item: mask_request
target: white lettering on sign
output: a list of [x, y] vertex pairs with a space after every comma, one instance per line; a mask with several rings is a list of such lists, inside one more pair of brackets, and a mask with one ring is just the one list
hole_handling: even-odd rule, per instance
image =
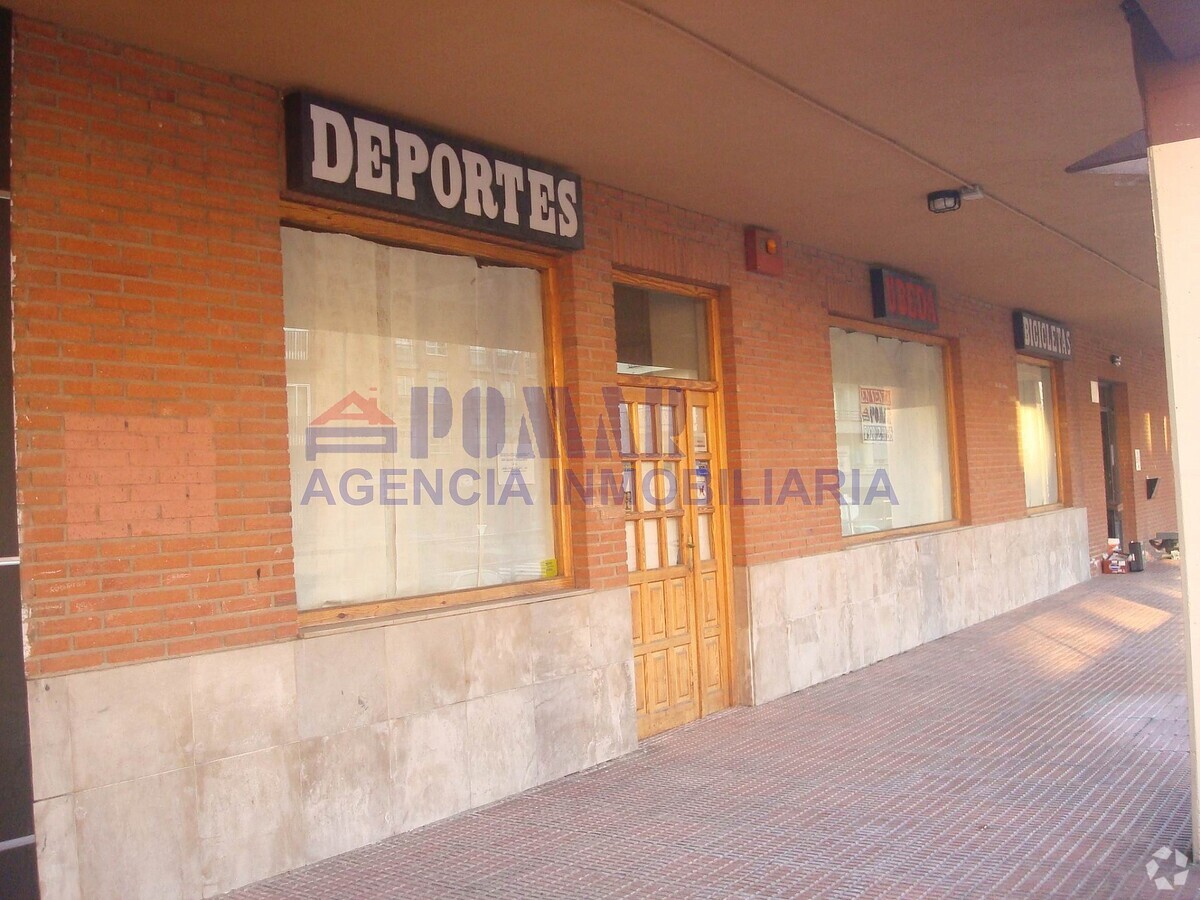
[[415, 177], [427, 172], [430, 162], [429, 149], [418, 136], [396, 128], [395, 137], [400, 153], [397, 171], [396, 190], [397, 196], [409, 200], [416, 200]]
[[502, 188], [503, 194], [503, 218], [506, 223], [516, 225], [520, 220], [517, 199], [519, 193], [525, 190], [524, 170], [520, 167], [504, 161], [497, 161], [494, 166], [496, 175], [496, 184]]
[[492, 192], [492, 166], [485, 156], [465, 149], [461, 154], [466, 173], [466, 195], [465, 208], [467, 213], [477, 216], [485, 215], [490, 219], [495, 219], [498, 211], [498, 204]]
[[352, 157], [353, 141], [349, 127], [344, 117], [335, 112], [314, 106], [311, 110], [314, 145], [311, 173], [313, 178], [343, 184], [350, 176], [353, 163]]
[[288, 182], [291, 189], [424, 217], [572, 249], [582, 248], [581, 184], [577, 176], [548, 164], [529, 162], [526, 158], [437, 134], [342, 104], [298, 94], [288, 97]]
[[563, 179], [558, 182], [558, 201], [560, 210], [559, 221], [559, 233], [565, 237], [573, 237], [578, 231], [578, 217], [575, 207], [577, 190], [574, 182]]
[[463, 179], [458, 157], [452, 148], [441, 142], [434, 149], [431, 156], [430, 170], [432, 178], [433, 191], [438, 201], [444, 208], [451, 209], [456, 207], [462, 195], [462, 183]]
[[527, 173], [531, 196], [531, 209], [530, 226], [535, 230], [547, 233], [554, 233], [556, 226], [553, 212], [552, 201], [554, 184], [551, 176], [535, 169], [529, 169]]
[[1072, 356], [1072, 341], [1070, 328], [1064, 324], [1018, 310], [1014, 315], [1016, 345], [1017, 349], [1034, 355], [1056, 359], [1069, 360]]
[[389, 131], [386, 126], [356, 117], [354, 121], [355, 138], [357, 150], [356, 185], [360, 188], [381, 193], [389, 193], [392, 187], [390, 159], [391, 155], [391, 145]]

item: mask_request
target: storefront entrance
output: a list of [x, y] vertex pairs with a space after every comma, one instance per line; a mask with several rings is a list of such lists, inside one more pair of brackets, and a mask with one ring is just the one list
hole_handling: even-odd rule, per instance
[[625, 386], [621, 411], [626, 520], [627, 562], [630, 574], [639, 738], [652, 735], [729, 706], [727, 549], [716, 475], [720, 430], [714, 391]]
[[1108, 538], [1119, 540], [1124, 547], [1123, 506], [1117, 412], [1114, 387], [1111, 383], [1100, 383], [1100, 416], [1102, 447], [1103, 456]]

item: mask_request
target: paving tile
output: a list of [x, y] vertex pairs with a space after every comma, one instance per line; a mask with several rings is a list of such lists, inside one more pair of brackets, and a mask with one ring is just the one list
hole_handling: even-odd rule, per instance
[[652, 739], [625, 757], [493, 805], [264, 881], [228, 895], [241, 900], [320, 898], [734, 898], [1199, 897], [1200, 870], [1192, 869], [1182, 890], [1157, 892], [1145, 868], [1159, 846], [1187, 850], [1189, 837], [1187, 726], [1178, 566], [1160, 561], [1139, 575], [1102, 577], [882, 662], [757, 708], [734, 709]]

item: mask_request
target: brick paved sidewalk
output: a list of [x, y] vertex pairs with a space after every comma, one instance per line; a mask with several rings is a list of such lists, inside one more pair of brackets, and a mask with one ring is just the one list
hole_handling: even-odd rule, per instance
[[1142, 575], [1104, 577], [892, 659], [756, 709], [737, 709], [652, 739], [636, 754], [489, 807], [242, 889], [235, 898], [644, 897], [1200, 897], [1200, 868], [1190, 870], [1184, 888], [1156, 892], [1145, 871], [1152, 851], [1162, 846], [1188, 850], [1188, 767], [1178, 569], [1171, 563], [1155, 563]]

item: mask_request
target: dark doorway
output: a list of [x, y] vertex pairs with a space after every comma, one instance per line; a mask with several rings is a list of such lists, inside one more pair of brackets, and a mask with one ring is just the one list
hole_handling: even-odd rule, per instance
[[1100, 383], [1100, 413], [1102, 448], [1103, 453], [1108, 537], [1119, 541], [1124, 548], [1123, 508], [1121, 482], [1121, 456], [1119, 450], [1118, 429], [1114, 385], [1107, 383]]
[[0, 896], [21, 900], [38, 897], [29, 734], [18, 557], [13, 394], [11, 276], [7, 266], [10, 255], [9, 138], [11, 83], [11, 15], [7, 9], [0, 9], [0, 256], [6, 263], [0, 283]]

